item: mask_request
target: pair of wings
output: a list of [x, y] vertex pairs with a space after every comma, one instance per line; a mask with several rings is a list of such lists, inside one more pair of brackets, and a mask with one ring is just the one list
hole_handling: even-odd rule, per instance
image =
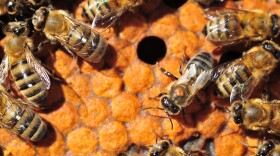
[[[233, 9], [226, 8], [222, 8], [212, 7], [214, 8], [205, 9], [204, 12], [205, 16], [211, 21], [218, 21], [219, 19], [219, 22], [217, 25], [211, 25], [211, 32], [208, 32], [206, 39], [209, 39], [209, 36], [213, 35], [214, 36], [220, 33], [220, 35], [219, 37], [218, 35], [218, 41], [214, 41], [217, 42], [219, 44], [229, 44], [235, 41], [245, 39], [241, 37], [242, 38], [231, 38], [234, 36], [230, 35], [230, 36], [227, 40], [221, 39], [225, 33], [221, 33], [219, 32], [225, 32], [229, 34], [242, 34], [241, 29], [228, 29], [224, 27], [218, 26], [221, 25], [225, 25], [231, 20], [233, 20], [233, 17], [238, 15], [242, 16], [247, 14], [250, 13], [255, 13], [243, 10]], [[259, 34], [247, 34], [247, 36], [249, 35], [249, 37], [257, 37], [258, 35]], [[228, 15], [228, 18], [226, 19], [220, 20], [222, 18], [224, 18], [224, 15]]]
[[[201, 89], [206, 86], [209, 81], [211, 78], [211, 71], [213, 70], [203, 71], [199, 71], [199, 69], [196, 64], [190, 64], [190, 68], [184, 72], [181, 76], [175, 83], [175, 85], [182, 83], [188, 83], [192, 80], [194, 79], [195, 81], [191, 84], [190, 84], [193, 91], [192, 93], [193, 95], [195, 94]], [[199, 74], [198, 76], [198, 72], [200, 72]], [[190, 96], [192, 96], [191, 94]]]
[[[263, 76], [265, 76], [263, 72], [263, 75], [259, 75], [259, 77], [257, 78], [252, 75], [248, 78], [248, 80], [243, 83], [236, 83], [233, 87], [230, 96], [230, 103], [232, 103], [235, 101], [244, 101], [248, 99], [251, 95], [254, 89], [258, 84], [260, 80]], [[216, 81], [220, 76], [224, 74], [229, 70], [231, 69], [234, 72], [231, 74], [234, 74], [235, 69], [237, 66], [235, 65], [237, 65], [243, 61], [242, 58], [240, 58], [235, 60], [226, 62], [214, 68], [211, 73], [211, 80], [209, 81]], [[243, 57], [251, 57], [248, 55], [253, 55], [252, 53], [248, 53], [242, 56]]]
[[[35, 57], [33, 55], [28, 45], [26, 45], [24, 51], [25, 49], [26, 59], [29, 65], [37, 72], [41, 79], [44, 83], [46, 88], [49, 89], [50, 87], [51, 81], [50, 83], [50, 78], [49, 78], [47, 70], [41, 65], [39, 61], [37, 61]], [[10, 67], [9, 62], [9, 57], [6, 55], [5, 55], [0, 65], [0, 84], [4, 84], [3, 83], [6, 79], [8, 75]]]
[[121, 17], [121, 15], [131, 8], [137, 1], [131, 1], [120, 7], [115, 9], [110, 10], [106, 10], [106, 12], [110, 12], [111, 10], [110, 16], [106, 15], [107, 14], [102, 15], [100, 11], [102, 9], [97, 9], [100, 7], [105, 3], [108, 3], [105, 1], [111, 1], [109, 0], [94, 0], [94, 4], [91, 5], [97, 6], [96, 13], [96, 14], [92, 22], [92, 28], [98, 27], [102, 27], [103, 28], [98, 31], [102, 32], [103, 31], [112, 25], [115, 21]]

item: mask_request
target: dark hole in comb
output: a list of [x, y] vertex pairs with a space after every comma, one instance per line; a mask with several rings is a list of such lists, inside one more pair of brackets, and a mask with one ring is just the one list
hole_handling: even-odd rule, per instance
[[224, 62], [232, 61], [236, 59], [241, 57], [242, 55], [242, 53], [234, 51], [229, 51], [223, 54], [222, 55], [220, 59], [219, 64], [226, 63]]
[[150, 64], [154, 64], [163, 58], [166, 54], [166, 47], [165, 42], [161, 39], [157, 37], [153, 36], [151, 36], [144, 38], [138, 45], [137, 50], [137, 54], [139, 59], [146, 63]]
[[172, 8], [175, 8], [176, 9], [183, 5], [186, 1], [187, 3], [187, 0], [163, 0], [163, 3], [168, 6]]

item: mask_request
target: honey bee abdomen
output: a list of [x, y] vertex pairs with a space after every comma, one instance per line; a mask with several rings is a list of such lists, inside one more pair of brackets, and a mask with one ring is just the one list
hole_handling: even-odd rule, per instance
[[201, 71], [205, 71], [209, 70], [213, 68], [213, 62], [214, 64], [212, 56], [208, 53], [203, 53], [205, 52], [201, 53], [200, 53], [194, 56], [195, 57], [191, 59], [188, 64], [187, 69], [189, 69], [191, 64], [195, 64]]
[[16, 64], [12, 65], [11, 69], [11, 73], [15, 81], [15, 83], [19, 89], [19, 90], [23, 96], [25, 96], [28, 100], [37, 104], [43, 104], [47, 96], [47, 88], [46, 88], [44, 83], [40, 77], [38, 73], [34, 72], [34, 70], [31, 66], [26, 60], [21, 60]]
[[209, 35], [208, 36], [209, 39], [215, 42], [232, 41], [241, 38], [242, 28], [240, 24], [240, 22], [237, 16], [235, 15], [226, 15], [228, 14], [221, 16], [216, 20], [210, 21], [208, 25], [207, 26]]
[[240, 65], [241, 66], [233, 66], [233, 67], [229, 69], [217, 79], [216, 84], [217, 85], [216, 92], [220, 97], [229, 97], [232, 91], [232, 88], [237, 84], [242, 84], [246, 82], [250, 77], [252, 74], [250, 70], [244, 66]]
[[87, 1], [83, 9], [83, 16], [89, 19], [94, 19], [95, 16], [99, 17], [101, 20], [101, 17], [107, 17], [111, 16], [111, 14], [115, 11], [114, 9], [118, 8], [118, 5], [116, 1], [114, 0], [109, 0], [97, 3], [98, 2], [93, 2], [96, 0], [87, 0]]
[[27, 125], [30, 125], [28, 127], [21, 135], [22, 138], [30, 139], [32, 141], [37, 141], [41, 139], [44, 135], [47, 129], [45, 124], [39, 116], [34, 114], [36, 116], [34, 116], [32, 121], [28, 123], [26, 122]]
[[90, 62], [97, 62], [102, 58], [105, 53], [107, 47], [107, 43], [105, 39], [100, 35], [89, 28], [85, 27], [82, 25], [76, 25], [70, 32], [69, 37], [66, 43], [68, 45], [69, 49], [75, 51], [77, 55], [81, 57]]

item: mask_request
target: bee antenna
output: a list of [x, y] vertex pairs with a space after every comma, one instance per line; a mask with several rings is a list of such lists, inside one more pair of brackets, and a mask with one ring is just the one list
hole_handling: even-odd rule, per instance
[[258, 148], [258, 146], [251, 146], [241, 141], [237, 140], [239, 143], [250, 148]]
[[165, 110], [163, 108], [157, 107], [146, 107], [148, 108], [143, 108], [143, 110], [154, 109]]
[[165, 111], [165, 113], [166, 113], [171, 124], [171, 128], [173, 129], [173, 122], [172, 121], [169, 113]]

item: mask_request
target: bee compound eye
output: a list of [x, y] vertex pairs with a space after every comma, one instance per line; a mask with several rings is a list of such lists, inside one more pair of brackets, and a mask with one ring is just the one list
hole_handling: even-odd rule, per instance
[[168, 149], [169, 145], [167, 142], [163, 142], [162, 147], [163, 151], [164, 150]]
[[237, 124], [242, 124], [243, 122], [243, 120], [241, 116], [238, 116], [234, 117], [234, 122]]
[[237, 112], [239, 112], [243, 107], [241, 103], [236, 103], [234, 107], [234, 111]]
[[153, 151], [155, 152], [152, 152], [150, 156], [159, 156], [159, 152], [157, 151]]

